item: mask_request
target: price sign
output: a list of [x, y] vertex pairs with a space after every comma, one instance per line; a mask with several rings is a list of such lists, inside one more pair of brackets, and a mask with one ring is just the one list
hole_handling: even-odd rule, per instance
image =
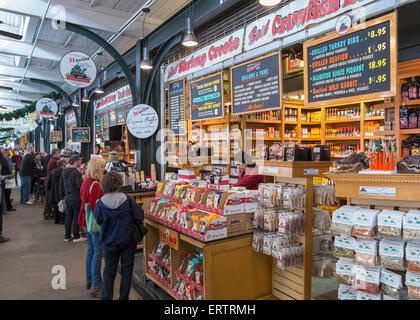
[[74, 127], [76, 128], [71, 128], [71, 138], [72, 142], [82, 142], [87, 143], [85, 142], [90, 142], [90, 128], [88, 127]]
[[103, 121], [101, 113], [100, 115], [96, 115], [95, 118], [95, 130], [96, 134], [102, 134], [103, 132]]
[[50, 132], [50, 143], [55, 143], [62, 142], [63, 140], [62, 135], [62, 131], [54, 131]]
[[116, 126], [117, 124], [117, 116], [116, 109], [113, 109], [109, 111], [109, 124], [110, 128], [112, 126]]
[[169, 95], [169, 116], [170, 130], [175, 134], [185, 134], [185, 93], [184, 95], [185, 81], [183, 77], [182, 79], [169, 83], [168, 87]]
[[223, 97], [223, 76], [220, 72], [219, 74], [206, 77], [198, 81], [191, 83], [191, 121], [198, 121], [221, 118], [224, 118]]
[[121, 125], [125, 124], [125, 117], [126, 115], [125, 111], [125, 107], [123, 106], [116, 108], [117, 114], [117, 125]]
[[280, 85], [281, 73], [280, 53], [275, 53], [263, 58], [253, 60], [236, 66], [231, 68], [232, 96], [233, 114], [241, 114], [278, 109], [282, 108], [282, 90]]
[[109, 126], [109, 116], [108, 112], [106, 112], [102, 114], [102, 127], [104, 128], [108, 128]]
[[307, 62], [305, 66], [305, 106], [313, 107], [327, 104], [331, 105], [353, 101], [392, 96], [396, 95], [396, 72], [397, 56], [396, 33], [396, 14], [391, 14], [355, 27], [343, 36], [332, 35], [306, 43], [304, 47], [304, 58]]
[[159, 226], [159, 235], [160, 241], [166, 244], [176, 250], [178, 250], [179, 244], [179, 233], [176, 232], [170, 229], [166, 228], [162, 226]]

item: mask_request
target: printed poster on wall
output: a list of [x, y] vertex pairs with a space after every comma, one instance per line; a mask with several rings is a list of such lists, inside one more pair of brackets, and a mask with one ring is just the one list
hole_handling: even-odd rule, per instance
[[96, 78], [97, 72], [96, 66], [94, 62], [90, 56], [82, 52], [74, 51], [68, 53], [64, 55], [60, 62], [60, 71], [63, 78], [66, 83], [70, 85], [74, 86], [78, 88], [83, 88], [88, 86], [94, 82]]
[[53, 100], [48, 98], [41, 98], [36, 104], [36, 110], [40, 117], [43, 118], [50, 118], [54, 116], [57, 113], [58, 109], [57, 103]]
[[158, 116], [155, 110], [150, 106], [143, 104], [139, 104], [130, 109], [127, 115], [126, 123], [129, 131], [134, 137], [142, 139], [150, 137], [155, 133], [158, 127]]
[[265, 57], [252, 60], [248, 62], [235, 66], [231, 68], [231, 79], [232, 101], [233, 114], [242, 114], [254, 112], [258, 112], [276, 109], [280, 109], [282, 107], [281, 73], [281, 67], [280, 58], [281, 56], [278, 52]]
[[124, 125], [125, 123], [125, 107], [123, 106], [116, 108], [117, 114], [117, 125]]
[[95, 131], [97, 135], [102, 134], [103, 130], [103, 124], [102, 115], [96, 115], [95, 118]]
[[106, 112], [102, 114], [103, 128], [108, 128], [109, 126], [109, 114], [110, 113]]
[[113, 126], [117, 125], [117, 120], [116, 109], [111, 109], [113, 110], [109, 110], [109, 125], [110, 127]]
[[186, 130], [185, 125], [186, 120], [185, 111], [185, 96], [184, 92], [185, 84], [185, 79], [181, 79], [173, 82], [170, 82], [168, 86], [169, 96], [169, 128], [173, 134], [184, 134]]
[[198, 121], [222, 118], [224, 117], [223, 98], [223, 75], [219, 72], [218, 74], [206, 77], [200, 80], [191, 83], [191, 121]]

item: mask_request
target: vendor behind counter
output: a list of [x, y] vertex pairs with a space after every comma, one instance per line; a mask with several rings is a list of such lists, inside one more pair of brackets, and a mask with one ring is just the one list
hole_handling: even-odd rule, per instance
[[255, 163], [249, 155], [245, 152], [240, 152], [236, 154], [234, 159], [239, 170], [239, 175], [238, 182], [232, 186], [237, 187], [244, 187], [249, 190], [257, 190], [260, 183], [265, 183], [265, 176], [258, 174], [258, 169]]

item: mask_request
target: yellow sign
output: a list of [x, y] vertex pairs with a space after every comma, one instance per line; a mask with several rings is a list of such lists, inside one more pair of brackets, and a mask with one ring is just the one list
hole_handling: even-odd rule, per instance
[[160, 241], [166, 244], [172, 248], [176, 250], [178, 250], [179, 242], [179, 234], [176, 232], [172, 230], [162, 226], [159, 226], [159, 235]]

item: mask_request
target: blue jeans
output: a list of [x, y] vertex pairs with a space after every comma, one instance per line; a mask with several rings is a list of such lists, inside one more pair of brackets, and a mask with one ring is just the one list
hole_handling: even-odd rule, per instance
[[101, 250], [99, 233], [94, 233], [86, 232], [87, 236], [88, 247], [86, 261], [86, 281], [92, 283], [92, 288], [102, 287], [101, 269], [101, 265], [102, 255]]
[[80, 213], [81, 200], [65, 200], [66, 208], [65, 229], [65, 238], [67, 239], [71, 238], [71, 230], [73, 226], [73, 238], [76, 239], [80, 238], [78, 221], [79, 211]]
[[134, 243], [124, 248], [105, 246], [104, 247], [105, 265], [104, 274], [104, 278], [102, 290], [102, 300], [113, 300], [114, 283], [120, 258], [121, 258], [121, 272], [120, 295], [119, 300], [128, 300], [131, 286], [134, 263], [134, 259], [137, 243]]
[[21, 195], [21, 200], [20, 198], [21, 203], [25, 203], [29, 201], [29, 195], [31, 187], [31, 176], [21, 176], [21, 189], [20, 187]]

